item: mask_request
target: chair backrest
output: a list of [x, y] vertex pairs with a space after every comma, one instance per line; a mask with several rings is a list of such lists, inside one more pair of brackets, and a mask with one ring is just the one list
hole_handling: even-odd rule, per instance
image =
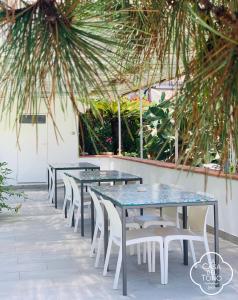
[[50, 166], [48, 166], [49, 180], [49, 184], [50, 182], [49, 186], [49, 190], [52, 190], [50, 189], [54, 188], [54, 183], [55, 185], [54, 179], [54, 175], [52, 170]]
[[78, 186], [76, 182], [73, 177], [68, 176], [69, 182], [70, 182], [73, 193], [73, 203], [77, 205], [79, 208], [81, 205], [81, 197], [80, 192]]
[[96, 222], [100, 228], [101, 229], [103, 229], [104, 219], [103, 212], [100, 201], [99, 200], [96, 194], [90, 189], [88, 190], [91, 197], [93, 201], [96, 212]]
[[[164, 207], [163, 210], [163, 216], [167, 219], [176, 223], [177, 223], [177, 226], [179, 226], [178, 209], [177, 207]], [[180, 190], [183, 188], [180, 185], [168, 183], [164, 183], [167, 185], [171, 187], [172, 188], [178, 189]]]
[[107, 211], [110, 225], [110, 233], [112, 237], [112, 238], [121, 239], [122, 235], [122, 227], [121, 220], [119, 216], [119, 214], [117, 210], [111, 202], [102, 198], [101, 197], [102, 203], [105, 207]]
[[[189, 226], [191, 230], [195, 231], [204, 232], [202, 233], [206, 234], [206, 229], [208, 210], [209, 212], [209, 206], [191, 206], [193, 207], [189, 207], [188, 214], [188, 218]], [[209, 197], [214, 199], [214, 195], [210, 194], [206, 192], [197, 192], [197, 194], [198, 194], [205, 197]]]
[[206, 221], [209, 207], [207, 206], [190, 206], [188, 210], [188, 219], [189, 229], [195, 232], [197, 232], [205, 234], [206, 232]]
[[48, 168], [49, 176], [50, 174], [50, 179], [53, 179], [54, 178], [53, 173], [53, 172], [50, 166], [46, 167]]
[[68, 176], [64, 173], [62, 173], [62, 178], [64, 183], [65, 189], [65, 195], [66, 199], [71, 199], [72, 195], [71, 182], [70, 184], [69, 176]]
[[164, 218], [165, 216], [167, 220], [168, 218], [168, 220], [176, 222], [178, 217], [177, 207], [164, 207], [162, 210], [162, 214]]

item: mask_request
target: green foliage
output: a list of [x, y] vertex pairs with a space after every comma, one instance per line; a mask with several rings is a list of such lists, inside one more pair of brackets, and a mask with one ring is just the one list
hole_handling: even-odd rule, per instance
[[[182, 131], [181, 161], [195, 164], [199, 161], [206, 161], [210, 151], [217, 151], [216, 144], [220, 150], [219, 163], [224, 165], [228, 159], [230, 144], [238, 154], [238, 36], [238, 9], [237, 0], [146, 0], [142, 1], [108, 0], [82, 1], [74, 0], [35, 0], [30, 3], [23, 1], [16, 7], [1, 1], [0, 14], [0, 27], [6, 36], [0, 48], [0, 60], [1, 111], [11, 113], [14, 106], [19, 115], [25, 110], [37, 112], [43, 100], [53, 118], [52, 108], [55, 103], [57, 94], [61, 95], [62, 109], [66, 109], [68, 100], [72, 102], [74, 109], [78, 114], [77, 98], [82, 102], [89, 101], [98, 97], [116, 98], [120, 92], [120, 84], [139, 88], [143, 77], [147, 85], [164, 78], [170, 79], [184, 77], [184, 84], [180, 93], [183, 97], [178, 97], [175, 103], [174, 124], [179, 129], [185, 113], [187, 118]], [[153, 148], [164, 125], [159, 123], [154, 125], [154, 136], [148, 135], [148, 144]], [[87, 127], [95, 140], [102, 130], [95, 132]], [[171, 136], [164, 147], [172, 150], [172, 140]], [[96, 141], [100, 146], [105, 147], [104, 141]], [[116, 127], [115, 122], [111, 129], [113, 134]], [[128, 83], [129, 76], [133, 78]], [[135, 146], [138, 140], [134, 140]]]
[[[117, 155], [118, 149], [118, 101], [99, 100], [91, 102], [91, 108], [86, 113], [81, 115], [82, 125], [83, 129], [81, 133], [81, 151], [91, 154], [103, 152], [112, 152]], [[122, 128], [122, 149], [126, 152], [136, 152], [138, 148], [139, 116], [139, 101], [131, 101], [125, 98], [120, 100], [120, 105]], [[144, 107], [148, 107], [148, 103], [144, 102]]]
[[144, 146], [147, 156], [153, 159], [172, 161], [174, 158], [174, 147], [175, 137], [174, 139], [175, 130], [173, 116], [174, 107], [173, 102], [164, 99], [163, 95], [159, 104], [155, 104], [149, 107], [149, 109], [145, 112], [143, 116], [144, 122], [144, 136], [145, 144]]
[[[152, 159], [165, 160], [169, 160], [170, 161], [174, 159], [174, 134], [173, 107], [173, 103], [165, 100], [165, 95], [163, 94], [159, 104], [152, 104], [146, 101], [143, 102], [144, 111], [143, 112], [144, 136], [144, 156]], [[93, 102], [91, 109], [81, 116], [84, 126], [83, 125], [84, 130], [83, 134], [85, 143], [85, 148], [81, 151], [91, 154], [103, 152], [112, 152], [116, 154], [118, 149], [118, 102], [114, 101], [101, 100]], [[122, 123], [122, 153], [127, 156], [139, 157], [139, 118], [140, 114], [139, 109], [139, 100], [131, 101], [123, 98], [120, 102]]]
[[[198, 116], [204, 108], [204, 98], [200, 96], [191, 108], [190, 104], [186, 106], [183, 104], [187, 96], [182, 95], [177, 97], [176, 104], [176, 109], [174, 115], [178, 120], [177, 114], [180, 114], [179, 121], [177, 125], [179, 129], [179, 135], [180, 139], [179, 144], [180, 149], [179, 150], [182, 154], [180, 157], [180, 163], [191, 164], [197, 166], [209, 163], [221, 163], [221, 156], [223, 151], [221, 143], [222, 137], [219, 133], [219, 124], [217, 124], [217, 120], [213, 119], [216, 113], [216, 109], [214, 106], [214, 110], [212, 114], [203, 114], [203, 123], [198, 126], [202, 126], [199, 131], [199, 137], [197, 137], [197, 125], [200, 121], [198, 120]], [[213, 133], [214, 128], [218, 129], [217, 136], [214, 136]], [[179, 102], [183, 108], [183, 113], [177, 106]], [[227, 142], [229, 146], [229, 141], [227, 141]], [[188, 132], [188, 127], [190, 129]]]
[[[127, 17], [134, 29], [133, 33], [127, 34], [127, 21], [123, 27], [124, 39], [136, 52], [139, 60], [153, 61], [157, 66], [158, 72], [168, 79], [184, 77], [184, 84], [179, 94], [184, 96], [175, 101], [175, 111], [174, 118], [176, 127], [178, 128], [186, 113], [187, 121], [181, 133], [184, 145], [180, 152], [180, 161], [195, 164], [207, 160], [210, 152], [216, 153], [218, 146], [220, 154], [218, 158], [220, 164], [224, 165], [229, 158], [229, 149], [231, 145], [238, 154], [238, 55], [237, 50], [238, 40], [237, 36], [238, 26], [238, 6], [236, 0], [218, 0], [214, 1], [208, 0], [182, 0], [178, 1], [164, 0], [140, 1], [135, 0], [129, 2], [125, 5], [121, 14], [117, 14], [122, 19]], [[138, 40], [138, 46], [133, 42]]]
[[113, 77], [112, 72], [116, 75], [119, 64], [115, 61], [115, 52], [121, 47], [114, 37], [115, 28], [113, 24], [105, 21], [104, 14], [100, 15], [101, 11], [100, 1], [83, 1], [73, 0], [67, 1], [45, 0], [36, 0], [29, 3], [21, 0], [15, 7], [1, 0], [0, 13], [0, 29], [5, 33], [5, 38], [1, 41], [0, 54], [1, 112], [11, 112], [14, 105], [19, 115], [25, 110], [37, 113], [40, 103], [44, 103], [52, 116], [52, 106], [56, 100], [56, 96], [60, 97], [62, 109], [66, 109], [68, 101], [71, 101], [76, 112], [78, 112], [76, 98], [83, 102], [92, 93], [102, 95], [107, 84]]
[[0, 211], [4, 208], [10, 210], [14, 210], [17, 212], [20, 208], [22, 206], [18, 205], [14, 207], [9, 206], [6, 202], [10, 196], [17, 196], [19, 197], [24, 195], [21, 193], [16, 193], [11, 186], [10, 186], [6, 184], [6, 180], [8, 179], [9, 174], [11, 174], [11, 170], [7, 167], [7, 163], [5, 162], [0, 162]]

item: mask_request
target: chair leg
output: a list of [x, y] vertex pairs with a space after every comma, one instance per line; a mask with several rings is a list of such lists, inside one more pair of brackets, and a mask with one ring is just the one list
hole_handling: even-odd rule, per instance
[[103, 242], [103, 235], [101, 232], [100, 235], [98, 245], [96, 258], [95, 263], [95, 268], [97, 268], [99, 264], [99, 261], [101, 253]]
[[165, 271], [164, 256], [164, 251], [163, 244], [161, 241], [160, 246], [160, 264], [161, 280], [161, 284], [165, 284]]
[[107, 251], [106, 256], [105, 262], [104, 265], [103, 276], [106, 276], [107, 274], [108, 267], [109, 263], [110, 253], [111, 255], [112, 240], [113, 239], [109, 238]]
[[76, 220], [74, 230], [75, 234], [78, 230], [78, 228], [80, 217], [80, 208], [78, 208], [77, 211], [76, 216]]
[[113, 288], [113, 289], [117, 289], [118, 285], [119, 278], [120, 272], [122, 261], [122, 249], [120, 246], [119, 253], [117, 263], [115, 275], [114, 279]]
[[71, 227], [73, 223], [74, 209], [74, 207], [73, 203], [70, 207], [69, 212], [68, 225]]
[[51, 187], [50, 193], [49, 196], [49, 201], [51, 205], [53, 203], [54, 189], [53, 191], [54, 187]]
[[147, 242], [147, 250], [148, 264], [148, 272], [151, 272], [152, 271], [151, 256], [151, 242]]
[[155, 267], [156, 253], [156, 242], [152, 242], [152, 270], [150, 271], [155, 272]]
[[212, 263], [211, 256], [209, 252], [210, 252], [208, 242], [206, 237], [204, 240], [204, 244], [206, 253], [208, 253], [207, 256], [208, 261], [209, 265], [209, 268], [212, 269]]
[[181, 253], [183, 253], [183, 240], [179, 240], [180, 247], [181, 249]]
[[191, 240], [189, 240], [189, 243], [190, 247], [193, 260], [194, 265], [196, 262], [197, 262], [194, 248], [193, 241]]
[[146, 245], [147, 247], [146, 243], [143, 243], [143, 263], [146, 263], [147, 260], [146, 255], [147, 254], [146, 251], [147, 253], [146, 249]]
[[164, 243], [164, 284], [167, 284], [168, 282], [168, 250], [169, 242], [165, 240]]
[[49, 201], [50, 203], [51, 192], [51, 188], [52, 190], [51, 185], [51, 181], [50, 179], [48, 190], [48, 197], [47, 198]]
[[63, 208], [62, 209], [63, 213], [65, 213], [66, 205], [67, 201], [65, 197], [64, 199]]
[[97, 225], [96, 224], [94, 231], [93, 240], [91, 246], [90, 253], [90, 257], [93, 257], [96, 246], [96, 245], [98, 230], [99, 229]]
[[71, 209], [72, 205], [71, 201], [69, 201], [68, 210], [67, 207], [67, 203], [66, 206], [66, 211], [67, 209], [66, 214], [66, 218], [67, 218]]
[[137, 244], [137, 259], [138, 265], [141, 265], [141, 255], [140, 248], [140, 244]]
[[48, 194], [47, 198], [49, 201], [50, 197], [51, 185], [49, 182]]

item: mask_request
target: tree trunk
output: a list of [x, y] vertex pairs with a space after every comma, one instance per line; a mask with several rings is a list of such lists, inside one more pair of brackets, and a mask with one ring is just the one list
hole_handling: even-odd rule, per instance
[[113, 152], [115, 155], [118, 154], [118, 118], [112, 118], [111, 120], [111, 124], [112, 140]]

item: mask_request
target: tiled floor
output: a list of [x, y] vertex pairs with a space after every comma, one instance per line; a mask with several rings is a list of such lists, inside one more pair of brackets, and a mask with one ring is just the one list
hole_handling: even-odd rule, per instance
[[[177, 245], [171, 249], [169, 260], [169, 283], [165, 287], [160, 284], [159, 266], [156, 267], [156, 273], [148, 273], [146, 264], [137, 265], [136, 256], [129, 256], [128, 261], [128, 297], [122, 297], [121, 292], [121, 281], [118, 290], [112, 290], [112, 284], [115, 267], [116, 255], [112, 257], [110, 264], [110, 271], [107, 277], [102, 277], [102, 260], [99, 269], [94, 269], [94, 259], [89, 258], [90, 240], [90, 227], [86, 225], [86, 236], [82, 239], [78, 233], [73, 233], [72, 228], [68, 227], [60, 209], [56, 210], [47, 202], [47, 193], [41, 190], [27, 191], [28, 198], [23, 204], [19, 214], [0, 213], [0, 300], [36, 300], [40, 299], [49, 300], [114, 299], [148, 299], [152, 300], [187, 299], [211, 299], [211, 297], [204, 295], [197, 286], [192, 283], [189, 276], [190, 267], [185, 267], [182, 263], [182, 255]], [[238, 246], [225, 241], [220, 240], [221, 252], [224, 259], [232, 265], [234, 272], [233, 281], [227, 286], [213, 299], [238, 299]], [[198, 258], [203, 253], [203, 249], [198, 244], [196, 249]], [[62, 198], [62, 192], [59, 198]], [[212, 240], [210, 236], [212, 248]]]

